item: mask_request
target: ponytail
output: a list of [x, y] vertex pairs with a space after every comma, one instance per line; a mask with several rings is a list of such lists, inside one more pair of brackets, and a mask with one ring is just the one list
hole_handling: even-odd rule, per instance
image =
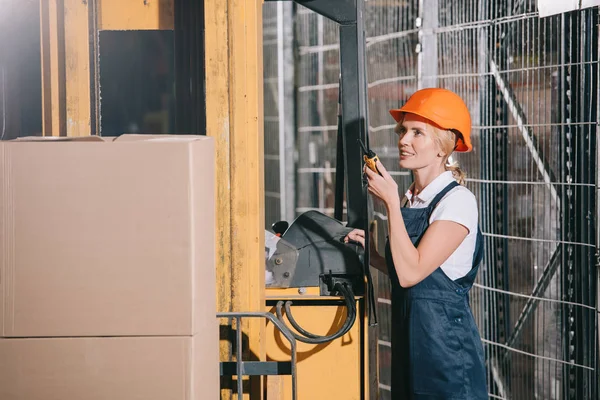
[[[451, 171], [454, 179], [461, 185], [465, 187], [466, 181], [466, 174], [460, 167], [458, 162], [454, 160], [452, 154], [455, 149], [460, 133], [458, 131], [442, 129], [434, 125], [428, 124], [434, 135], [434, 139], [442, 152], [445, 155], [442, 161], [446, 171]], [[397, 124], [396, 129], [401, 128], [401, 123]]]
[[465, 186], [466, 177], [466, 173], [462, 170], [458, 164], [459, 163], [455, 163], [453, 164], [446, 164], [445, 167], [446, 171], [451, 171], [454, 178], [460, 185]]

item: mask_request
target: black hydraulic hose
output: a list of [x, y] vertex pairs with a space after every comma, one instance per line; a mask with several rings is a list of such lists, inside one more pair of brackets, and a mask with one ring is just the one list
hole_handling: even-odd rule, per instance
[[[344, 293], [345, 288], [338, 282], [334, 287], [339, 291], [343, 293], [345, 298], [346, 304], [348, 311], [347, 317], [345, 322], [340, 330], [343, 331], [348, 323], [352, 323], [354, 319], [352, 315], [356, 316], [356, 311], [355, 304], [353, 300], [353, 295], [350, 291], [346, 297], [346, 293]], [[295, 320], [291, 312], [291, 301], [285, 302], [285, 310], [289, 320], [292, 326], [301, 334], [305, 336], [313, 338], [318, 338], [322, 336], [313, 334], [303, 329]]]
[[[305, 343], [314, 344], [320, 344], [329, 342], [343, 336], [345, 334], [352, 328], [356, 319], [356, 308], [354, 295], [350, 287], [344, 284], [338, 282], [333, 286], [336, 290], [343, 294], [347, 310], [347, 314], [345, 322], [339, 330], [333, 334], [324, 336], [311, 333], [300, 327], [291, 312], [291, 301], [285, 301], [285, 309], [290, 324], [301, 334], [291, 331], [295, 339]], [[282, 309], [284, 306], [284, 301], [279, 301], [276, 306], [276, 312], [278, 319], [284, 322], [283, 318]]]
[[[331, 335], [323, 336], [313, 335], [317, 337], [310, 337], [299, 335], [292, 331], [292, 333], [297, 340], [310, 344], [320, 344], [329, 342], [341, 337], [351, 329], [356, 318], [356, 311], [351, 310], [347, 316], [346, 322], [339, 331]], [[289, 313], [290, 302], [286, 302], [286, 313]], [[294, 318], [288, 314], [290, 321]]]

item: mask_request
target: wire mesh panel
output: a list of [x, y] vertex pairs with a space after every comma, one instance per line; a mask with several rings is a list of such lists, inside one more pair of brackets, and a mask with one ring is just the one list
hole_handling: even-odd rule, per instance
[[[565, 14], [543, 19], [538, 18], [534, 2], [481, 2], [478, 11], [481, 19], [490, 19], [495, 23], [481, 28], [480, 46], [487, 51], [479, 53], [478, 123], [481, 175], [471, 179], [471, 186], [479, 186], [482, 206], [489, 209], [482, 221], [486, 237], [487, 256], [479, 286], [474, 294], [479, 300], [479, 323], [484, 330], [492, 395], [504, 398], [568, 399], [593, 398], [597, 383], [596, 301], [595, 280], [596, 223], [595, 198], [597, 104], [587, 96], [597, 97], [597, 32], [592, 32], [598, 17], [598, 9]], [[574, 26], [588, 26], [580, 37]]]
[[299, 5], [296, 14], [296, 42], [298, 46], [296, 66], [297, 84], [296, 102], [297, 122], [297, 147], [298, 153], [297, 168], [297, 197], [296, 212], [299, 213], [313, 209], [317, 209], [333, 217], [335, 181], [338, 88], [339, 84], [339, 35], [337, 25], [331, 21]]
[[[399, 106], [418, 88], [436, 86], [452, 89], [464, 98], [472, 114], [474, 151], [456, 157], [467, 174], [467, 185], [480, 201], [480, 222], [485, 238], [485, 257], [470, 299], [485, 348], [490, 397], [502, 399], [591, 399], [597, 396], [598, 369], [597, 288], [596, 253], [597, 249], [596, 158], [598, 113], [598, 7], [540, 18], [534, 0], [368, 0], [366, 4], [367, 55], [370, 143], [390, 172], [396, 177], [402, 194], [411, 182], [411, 174], [398, 168], [397, 139], [388, 110]], [[335, 144], [339, 66], [339, 39], [335, 24], [299, 6], [296, 17], [297, 64], [298, 166], [298, 195], [296, 212], [315, 208], [332, 215], [334, 186]], [[379, 399], [390, 399], [390, 287], [384, 276], [379, 276]], [[387, 233], [385, 209], [375, 202], [374, 208], [380, 248]]]
[[264, 106], [264, 135], [265, 141], [264, 148], [265, 154], [264, 158], [265, 180], [265, 224], [268, 226], [281, 218], [281, 189], [279, 175], [281, 167], [281, 156], [279, 146], [280, 139], [278, 107], [277, 103], [279, 96], [278, 62], [277, 11], [278, 4], [268, 2], [263, 5], [263, 57], [264, 61], [263, 72]]
[[265, 224], [267, 228], [276, 221], [293, 218], [294, 191], [295, 180], [293, 152], [294, 144], [294, 134], [293, 130], [295, 124], [293, 102], [293, 33], [292, 24], [293, 20], [291, 4], [280, 2], [265, 2], [263, 6], [263, 79], [264, 101], [264, 147], [265, 193]]

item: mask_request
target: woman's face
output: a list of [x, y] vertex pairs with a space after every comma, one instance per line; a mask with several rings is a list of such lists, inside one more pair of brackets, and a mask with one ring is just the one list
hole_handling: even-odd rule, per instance
[[398, 142], [399, 155], [400, 157], [399, 164], [400, 168], [404, 168], [412, 170], [417, 170], [433, 166], [439, 166], [442, 161], [441, 150], [433, 135], [433, 131], [425, 118], [412, 114], [405, 114], [404, 119], [398, 132], [399, 137]]

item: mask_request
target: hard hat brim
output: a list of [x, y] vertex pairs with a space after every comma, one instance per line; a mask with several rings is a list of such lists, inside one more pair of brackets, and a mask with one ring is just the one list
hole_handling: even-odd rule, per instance
[[[424, 115], [421, 113], [410, 110], [400, 109], [393, 109], [388, 111], [393, 118], [398, 124], [403, 118], [404, 114], [410, 113], [411, 114], [417, 115], [431, 122], [431, 124], [441, 129], [448, 130], [454, 129], [444, 126], [445, 124], [430, 119], [430, 116]], [[454, 151], [459, 152], [468, 152], [472, 151], [472, 146], [470, 141], [465, 141], [464, 137], [459, 137], [457, 143], [456, 147]]]

